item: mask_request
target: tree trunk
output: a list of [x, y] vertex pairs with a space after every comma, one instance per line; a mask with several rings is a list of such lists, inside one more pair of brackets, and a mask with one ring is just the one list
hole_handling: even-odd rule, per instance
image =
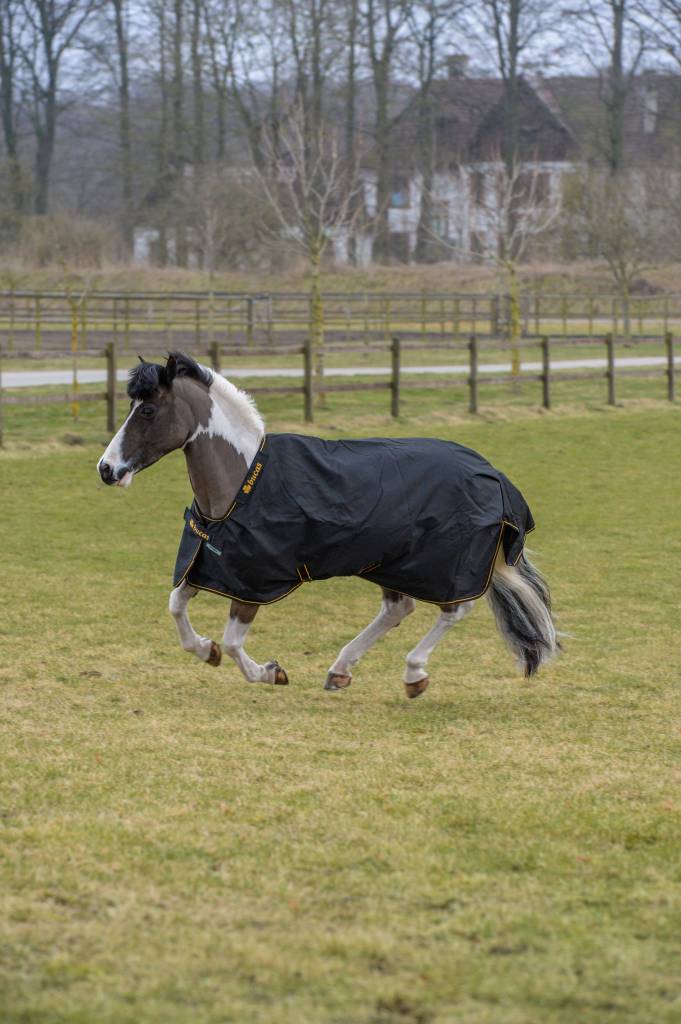
[[421, 160], [421, 196], [414, 257], [417, 262], [424, 263], [433, 262], [437, 257], [436, 251], [437, 247], [433, 232], [433, 200], [432, 196], [435, 166], [435, 142], [432, 105], [428, 96], [423, 96], [420, 106], [419, 129]]
[[194, 123], [193, 128], [193, 157], [195, 177], [197, 184], [200, 178], [200, 172], [205, 162], [205, 138], [203, 82], [202, 78], [203, 70], [201, 47], [201, 0], [193, 0], [192, 16], [191, 47], [193, 106]]
[[50, 177], [54, 148], [57, 110], [56, 105], [56, 79], [53, 73], [49, 74], [49, 86], [43, 109], [44, 120], [37, 131], [37, 142], [35, 162], [36, 193], [35, 198], [35, 212], [39, 215], [44, 215], [48, 213], [49, 205], [49, 189]]
[[508, 277], [509, 335], [509, 342], [511, 346], [511, 372], [517, 384], [519, 380], [521, 369], [520, 349], [521, 333], [520, 287], [515, 263], [513, 259], [507, 261], [505, 265]]
[[[184, 0], [174, 0], [172, 101], [171, 105], [172, 115], [173, 152], [172, 158], [174, 185], [177, 192], [183, 187], [185, 162], [183, 126], [183, 63], [182, 56]], [[184, 218], [181, 213], [175, 220], [175, 234], [176, 244], [175, 261], [178, 266], [185, 267], [187, 263], [187, 232]]]
[[324, 308], [321, 290], [320, 270], [321, 260], [321, 253], [318, 246], [313, 244], [310, 248], [308, 254], [311, 284], [310, 295], [310, 330], [314, 367], [316, 401], [319, 408], [326, 408], [326, 396], [324, 390]]
[[391, 128], [388, 110], [388, 81], [381, 75], [375, 83], [376, 97], [376, 157], [377, 161], [376, 180], [376, 209], [374, 223], [373, 257], [376, 262], [387, 263], [390, 257], [390, 236], [389, 213], [391, 190], [391, 174], [392, 170], [390, 146], [391, 140]]
[[128, 58], [128, 42], [125, 27], [125, 0], [112, 0], [114, 10], [119, 72], [119, 134], [121, 177], [123, 208], [123, 235], [128, 252], [132, 252], [134, 241], [133, 191], [132, 180], [132, 152]]
[[[356, 52], [358, 24], [358, 0], [350, 0], [347, 71], [347, 76], [345, 102], [345, 157], [347, 169], [346, 178], [347, 195], [351, 195], [355, 191], [356, 181], [357, 129], [357, 85], [356, 81], [357, 67], [357, 56]], [[355, 227], [348, 240], [348, 258], [351, 265], [356, 265], [356, 242]], [[351, 209], [351, 214], [357, 212]]]
[[609, 160], [610, 170], [613, 175], [618, 173], [623, 164], [624, 105], [627, 91], [625, 81], [623, 63], [624, 28], [626, 0], [610, 0], [613, 22], [612, 26], [613, 30], [610, 75], [609, 101], [607, 105], [609, 140]]
[[24, 194], [17, 129], [17, 106], [15, 98], [17, 89], [17, 68], [18, 52], [12, 13], [9, 9], [4, 11], [0, 7], [0, 108], [4, 140], [8, 164], [10, 197], [12, 208], [16, 214], [22, 214], [24, 205]]

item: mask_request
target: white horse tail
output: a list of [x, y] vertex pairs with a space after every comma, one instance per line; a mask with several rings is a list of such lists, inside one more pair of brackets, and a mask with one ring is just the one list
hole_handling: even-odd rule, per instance
[[516, 655], [526, 677], [532, 676], [540, 666], [549, 661], [561, 648], [551, 613], [551, 602], [548, 583], [523, 553], [515, 566], [507, 566], [501, 550], [496, 561], [490, 587], [487, 592], [487, 597], [493, 611], [499, 631], [509, 647]]

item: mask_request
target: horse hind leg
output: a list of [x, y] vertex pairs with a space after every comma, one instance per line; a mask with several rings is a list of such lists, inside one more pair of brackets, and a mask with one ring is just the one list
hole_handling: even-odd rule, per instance
[[169, 602], [169, 610], [175, 622], [181, 644], [184, 650], [194, 654], [201, 660], [212, 666], [219, 666], [221, 659], [221, 650], [218, 644], [207, 637], [200, 636], [194, 629], [190, 621], [187, 609], [189, 601], [198, 593], [196, 589], [184, 582], [171, 591]]
[[414, 649], [407, 655], [404, 681], [406, 693], [409, 698], [414, 698], [423, 693], [429, 684], [429, 676], [427, 670], [427, 663], [430, 656], [435, 647], [449, 630], [472, 609], [474, 602], [470, 601], [459, 604], [455, 607], [445, 605], [441, 606], [441, 614], [434, 625]]
[[327, 674], [324, 689], [334, 691], [347, 688], [352, 682], [352, 668], [369, 649], [391, 629], [399, 625], [415, 608], [415, 601], [411, 598], [383, 588], [383, 598], [380, 612], [372, 622], [352, 640], [342, 648]]

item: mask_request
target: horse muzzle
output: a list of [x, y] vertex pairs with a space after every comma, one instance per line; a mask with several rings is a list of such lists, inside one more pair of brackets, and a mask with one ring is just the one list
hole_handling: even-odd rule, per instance
[[98, 468], [101, 480], [107, 485], [115, 485], [124, 487], [128, 486], [132, 479], [133, 471], [129, 465], [125, 464], [119, 466], [115, 468], [110, 464], [102, 459], [98, 464]]

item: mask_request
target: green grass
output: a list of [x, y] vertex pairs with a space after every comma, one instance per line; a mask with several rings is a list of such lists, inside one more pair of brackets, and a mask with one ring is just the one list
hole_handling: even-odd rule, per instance
[[[663, 1024], [681, 1019], [681, 900], [678, 583], [681, 568], [679, 410], [659, 404], [534, 415], [523, 409], [476, 422], [422, 401], [405, 421], [393, 425], [379, 406], [331, 406], [318, 426], [327, 435], [394, 433], [449, 436], [480, 449], [524, 490], [539, 524], [532, 543], [550, 580], [565, 639], [566, 654], [530, 685], [518, 678], [483, 603], [431, 657], [431, 687], [419, 701], [406, 701], [400, 684], [404, 655], [434, 618], [425, 605], [365, 657], [348, 692], [328, 695], [320, 687], [338, 647], [376, 613], [378, 590], [355, 579], [312, 584], [259, 615], [248, 646], [256, 658], [278, 657], [292, 678], [288, 689], [249, 686], [230, 665], [212, 670], [181, 652], [164, 606], [188, 488], [181, 456], [171, 456], [138, 478], [129, 492], [110, 492], [97, 484], [93, 467], [105, 436], [91, 408], [78, 426], [83, 446], [66, 447], [58, 409], [17, 410], [9, 450], [0, 454], [0, 492], [3, 496], [0, 620], [0, 1020], [9, 1024], [271, 1024]], [[192, 617], [199, 629], [218, 637], [228, 605], [207, 595], [194, 602]], [[293, 404], [265, 402], [270, 428], [298, 428]]]

